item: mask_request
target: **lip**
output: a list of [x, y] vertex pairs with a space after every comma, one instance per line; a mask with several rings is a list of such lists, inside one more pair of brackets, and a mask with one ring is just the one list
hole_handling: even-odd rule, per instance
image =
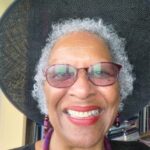
[[71, 110], [79, 111], [83, 112], [90, 111], [96, 109], [100, 109], [100, 107], [98, 106], [96, 106], [92, 105], [94, 106], [70, 106], [65, 109], [66, 110], [70, 109]]
[[[101, 115], [93, 116], [86, 117], [82, 118], [79, 118], [67, 115], [68, 120], [72, 123], [78, 126], [88, 126], [93, 125], [99, 120]], [[100, 109], [100, 107], [98, 106], [70, 106], [65, 109], [67, 113], [67, 110], [72, 110], [80, 112], [92, 111], [93, 110]]]
[[74, 124], [80, 126], [89, 126], [94, 124], [99, 120], [100, 116], [91, 117], [83, 118], [85, 119], [80, 119], [68, 116], [68, 120]]

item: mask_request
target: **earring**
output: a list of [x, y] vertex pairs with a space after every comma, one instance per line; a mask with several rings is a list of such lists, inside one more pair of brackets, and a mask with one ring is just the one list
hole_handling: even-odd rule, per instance
[[43, 136], [44, 134], [43, 138], [45, 138], [48, 131], [51, 126], [50, 125], [49, 119], [48, 115], [45, 115], [44, 120], [44, 131]]
[[114, 121], [114, 125], [115, 127], [119, 127], [120, 125], [120, 113], [118, 112], [116, 117]]

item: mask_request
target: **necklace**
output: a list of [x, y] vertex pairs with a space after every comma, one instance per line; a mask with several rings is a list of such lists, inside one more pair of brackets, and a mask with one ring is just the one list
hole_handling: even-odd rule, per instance
[[[43, 150], [49, 150], [49, 146], [51, 137], [52, 135], [53, 130], [54, 129], [50, 128], [47, 133], [45, 139], [43, 147]], [[111, 150], [111, 146], [109, 141], [105, 136], [104, 143], [105, 150]]]

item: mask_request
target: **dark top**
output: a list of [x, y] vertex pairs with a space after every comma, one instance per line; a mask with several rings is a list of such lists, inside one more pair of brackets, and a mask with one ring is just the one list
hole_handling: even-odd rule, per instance
[[[110, 144], [111, 142], [112, 150], [150, 150], [150, 147], [149, 147], [144, 144], [140, 142], [135, 141], [131, 142], [116, 141], [111, 141]], [[28, 145], [23, 147], [12, 149], [15, 150], [35, 150], [34, 148], [35, 144], [30, 144], [32, 145]]]

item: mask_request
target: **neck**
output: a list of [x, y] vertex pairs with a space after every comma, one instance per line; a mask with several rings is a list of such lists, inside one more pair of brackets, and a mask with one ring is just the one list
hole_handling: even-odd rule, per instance
[[[59, 136], [57, 136], [57, 135], [54, 131], [53, 134], [52, 133], [52, 129], [51, 131], [50, 129], [45, 139], [44, 145], [44, 149], [42, 150], [60, 150], [61, 147], [61, 150], [111, 150], [108, 140], [104, 139], [106, 140], [103, 140], [99, 141], [99, 142], [87, 147], [83, 146], [82, 147], [80, 146], [71, 146], [74, 145], [69, 143], [71, 142], [66, 142], [66, 141], [61, 139], [64, 139]], [[50, 136], [52, 135], [52, 137]]]

